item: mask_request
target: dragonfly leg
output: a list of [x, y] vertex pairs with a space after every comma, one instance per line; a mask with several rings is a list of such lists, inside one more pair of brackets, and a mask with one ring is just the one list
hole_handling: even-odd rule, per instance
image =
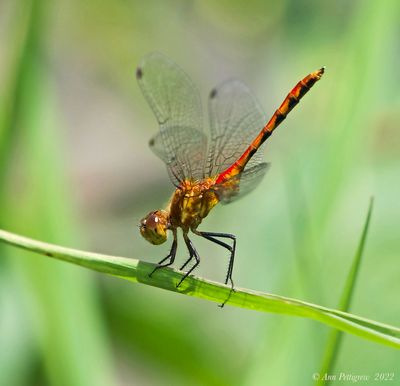
[[[176, 256], [177, 246], [177, 240], [175, 236], [172, 244], [171, 249], [168, 255], [160, 261], [154, 269], [149, 275], [150, 278], [158, 269], [172, 265], [174, 261]], [[170, 260], [166, 263], [163, 263], [168, 260]]]
[[[231, 254], [230, 257], [227, 275], [225, 282], [225, 284], [228, 284], [228, 280], [231, 284], [231, 288], [233, 289], [234, 285], [232, 277], [234, 260], [236, 247], [236, 239], [235, 235], [222, 233], [206, 232], [196, 231], [195, 233], [229, 250]], [[228, 238], [233, 241], [232, 246], [222, 241], [217, 239], [217, 237], [222, 238]]]
[[[234, 261], [236, 246], [236, 236], [230, 234], [210, 232], [195, 231], [196, 234], [205, 238], [208, 240], [213, 242], [225, 248], [230, 251], [230, 256], [228, 269], [225, 284], [228, 284], [228, 280], [231, 285], [231, 291], [228, 297], [220, 306], [222, 308], [226, 303], [229, 299], [231, 295], [234, 290], [234, 283], [232, 278]], [[230, 245], [216, 238], [227, 238], [232, 240], [232, 245]]]
[[185, 263], [178, 269], [183, 270], [193, 258], [194, 256], [190, 250], [189, 253], [190, 251], [190, 256], [185, 262]]
[[200, 258], [198, 253], [194, 247], [192, 241], [188, 238], [187, 234], [184, 234], [184, 239], [190, 254], [190, 258], [187, 260], [181, 269], [182, 269], [188, 264], [190, 260], [194, 257], [196, 261], [194, 265], [186, 272], [184, 276], [177, 285], [177, 289], [181, 284], [200, 263]]

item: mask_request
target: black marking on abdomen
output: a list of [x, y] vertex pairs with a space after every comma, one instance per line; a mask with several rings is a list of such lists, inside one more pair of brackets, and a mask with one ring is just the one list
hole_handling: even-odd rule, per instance
[[288, 97], [288, 108], [289, 112], [291, 110], [298, 104], [299, 100], [295, 95], [291, 94]]
[[249, 159], [255, 154], [258, 149], [259, 148], [256, 148], [252, 147], [249, 152]]
[[276, 126], [277, 126], [286, 118], [286, 114], [281, 113], [278, 109], [275, 115], [276, 116], [275, 125]]
[[297, 98], [301, 99], [310, 89], [312, 85], [306, 84], [306, 83], [302, 81], [301, 84], [302, 87], [300, 88], [299, 93], [299, 97]]

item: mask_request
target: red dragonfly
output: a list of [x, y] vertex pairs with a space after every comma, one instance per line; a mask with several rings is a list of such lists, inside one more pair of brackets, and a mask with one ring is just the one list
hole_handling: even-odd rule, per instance
[[150, 276], [158, 269], [169, 266], [174, 263], [177, 250], [177, 229], [182, 228], [183, 237], [189, 253], [189, 257], [179, 270], [184, 270], [193, 258], [196, 262], [185, 274], [176, 286], [178, 287], [200, 263], [200, 257], [188, 235], [190, 231], [227, 249], [230, 253], [229, 263], [225, 284], [230, 282], [232, 292], [234, 287], [232, 276], [235, 255], [236, 239], [233, 234], [198, 231], [198, 226], [217, 203], [227, 204], [250, 192], [257, 186], [267, 171], [269, 164], [262, 161], [262, 152], [258, 151], [264, 142], [310, 89], [321, 77], [324, 72], [324, 67], [306, 76], [292, 89], [268, 122], [256, 99], [245, 85], [237, 80], [225, 81], [210, 92], [208, 103], [210, 122], [210, 139], [204, 134], [202, 107], [198, 90], [184, 71], [176, 64], [160, 53], [152, 53], [144, 58], [136, 72], [138, 83], [160, 126], [160, 130], [149, 142], [151, 150], [166, 164], [172, 183], [177, 187], [166, 208], [150, 212], [140, 223], [140, 231], [143, 237], [151, 243], [157, 245], [166, 242], [168, 229], [173, 235], [173, 241], [169, 254], [160, 261]]

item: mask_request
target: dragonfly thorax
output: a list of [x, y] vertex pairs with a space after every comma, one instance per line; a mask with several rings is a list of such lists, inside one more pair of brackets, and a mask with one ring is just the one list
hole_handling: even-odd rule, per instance
[[184, 180], [176, 190], [171, 199], [169, 208], [171, 228], [181, 227], [185, 233], [190, 229], [194, 230], [208, 214], [211, 209], [218, 203], [218, 199], [215, 193], [211, 188], [214, 184], [214, 179], [206, 178], [206, 179], [199, 181]]

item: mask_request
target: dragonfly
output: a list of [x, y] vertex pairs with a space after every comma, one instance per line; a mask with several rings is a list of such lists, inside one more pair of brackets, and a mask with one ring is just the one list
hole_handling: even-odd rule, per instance
[[194, 264], [188, 269], [178, 283], [178, 288], [200, 263], [200, 256], [189, 236], [190, 232], [217, 244], [229, 251], [230, 256], [225, 285], [230, 284], [232, 293], [234, 289], [234, 283], [232, 278], [236, 247], [236, 238], [233, 234], [201, 231], [197, 229], [202, 221], [218, 203], [227, 204], [232, 202], [252, 191], [261, 181], [269, 167], [269, 163], [263, 161], [262, 152], [263, 144], [301, 99], [323, 75], [325, 66], [309, 74], [295, 85], [269, 120], [267, 120], [257, 100], [251, 92], [241, 81], [233, 79], [224, 82], [210, 91], [208, 101], [209, 123], [209, 137], [204, 131], [202, 104], [198, 90], [187, 74], [175, 63], [163, 54], [157, 52], [150, 54], [143, 58], [136, 71], [136, 77], [143, 94], [159, 123], [159, 132], [149, 140], [150, 149], [166, 164], [169, 176], [176, 189], [165, 208], [152, 211], [140, 221], [139, 227], [141, 235], [152, 244], [157, 245], [166, 242], [168, 231], [172, 232], [173, 240], [169, 254], [159, 262], [150, 274], [151, 277], [158, 269], [170, 266], [175, 262], [178, 243], [177, 232], [180, 227], [190, 256], [179, 269], [183, 271], [194, 259]]

